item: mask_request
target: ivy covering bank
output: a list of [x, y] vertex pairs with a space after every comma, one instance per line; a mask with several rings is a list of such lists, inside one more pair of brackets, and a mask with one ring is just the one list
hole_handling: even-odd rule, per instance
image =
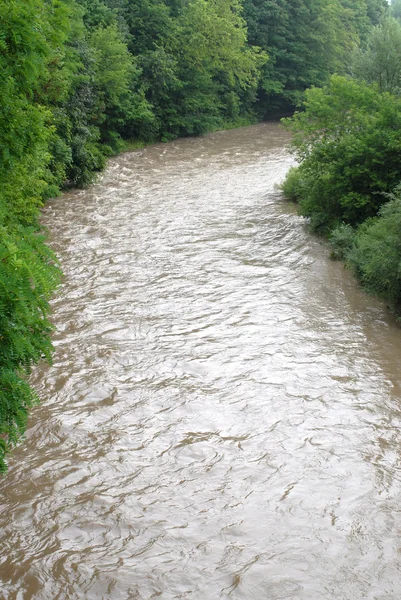
[[[348, 54], [367, 41], [371, 27], [379, 21], [387, 3], [380, 0], [187, 0], [0, 0], [0, 343], [0, 472], [6, 469], [5, 454], [23, 436], [29, 409], [38, 399], [26, 380], [33, 365], [42, 359], [50, 360], [52, 351], [49, 301], [60, 280], [60, 271], [39, 224], [39, 211], [44, 202], [67, 186], [86, 186], [103, 167], [107, 156], [123, 150], [127, 140], [147, 142], [197, 134], [292, 111], [308, 87], [324, 85], [333, 72], [345, 73]], [[377, 120], [391, 118], [377, 110]], [[391, 100], [386, 100], [391, 115]]]

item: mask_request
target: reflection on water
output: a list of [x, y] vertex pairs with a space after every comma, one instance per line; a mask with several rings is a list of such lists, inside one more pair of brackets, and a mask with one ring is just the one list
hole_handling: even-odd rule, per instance
[[361, 293], [341, 264], [330, 262], [325, 244], [309, 235], [302, 222], [274, 189], [293, 161], [284, 149], [287, 136], [273, 123], [155, 146], [113, 159], [101, 180], [88, 190], [71, 192], [49, 204], [44, 215], [67, 277], [54, 305], [56, 355], [53, 368], [38, 370], [33, 380], [44, 401], [33, 413], [26, 441], [12, 456], [9, 474], [0, 485], [1, 595], [6, 600], [106, 599], [271, 600], [398, 600], [401, 596], [400, 542], [401, 510], [399, 329], [379, 303]]

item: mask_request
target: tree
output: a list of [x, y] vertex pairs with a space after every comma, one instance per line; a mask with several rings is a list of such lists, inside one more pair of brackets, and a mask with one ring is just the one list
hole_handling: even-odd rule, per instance
[[[182, 85], [178, 93], [182, 103], [181, 114], [177, 119], [187, 120], [186, 133], [199, 133], [224, 121], [235, 120], [246, 111], [245, 96], [247, 91], [251, 91], [251, 100], [254, 98], [252, 91], [256, 92], [259, 76], [260, 67], [267, 59], [266, 55], [248, 47], [245, 23], [240, 14], [240, 6], [236, 0], [191, 0], [183, 10], [178, 20], [179, 37], [172, 40], [170, 46], [171, 52], [177, 59], [177, 73]], [[190, 125], [188, 118], [193, 120]]]
[[171, 139], [179, 135], [198, 134], [223, 125], [227, 121], [234, 121], [249, 111], [255, 96], [260, 67], [266, 60], [265, 55], [247, 47], [246, 25], [241, 15], [241, 6], [237, 0], [187, 0], [178, 2], [170, 0], [141, 0], [135, 3], [122, 2], [121, 10], [129, 29], [129, 46], [141, 70], [147, 100], [152, 107], [156, 118], [152, 126], [153, 134], [163, 139]]
[[141, 71], [136, 65], [133, 57], [129, 52], [126, 44], [116, 24], [105, 27], [100, 27], [94, 30], [90, 37], [90, 44], [94, 54], [94, 74], [93, 85], [96, 96], [96, 119], [100, 132], [100, 141], [110, 146], [112, 152], [121, 149], [121, 135], [130, 135], [144, 123], [152, 123], [154, 119], [150, 106], [145, 99], [144, 90], [140, 80]]
[[322, 89], [312, 88], [306, 92], [305, 111], [295, 115], [293, 119], [287, 120], [287, 125], [293, 133], [293, 148], [300, 162], [296, 179], [292, 171], [291, 187], [299, 197], [302, 214], [310, 218], [312, 227], [325, 234], [343, 222], [355, 226], [376, 215], [381, 206], [386, 200], [384, 193], [389, 193], [397, 185], [400, 175], [399, 166], [401, 162], [401, 140], [399, 134], [401, 127], [401, 100], [387, 93], [379, 93], [377, 87], [333, 75], [329, 84]]
[[51, 326], [47, 317], [49, 296], [57, 285], [59, 274], [53, 254], [45, 245], [43, 236], [39, 235], [38, 212], [47, 188], [46, 178], [50, 155], [48, 151], [52, 130], [50, 125], [52, 118], [51, 111], [36, 101], [49, 79], [49, 63], [55, 56], [56, 36], [48, 23], [62, 15], [56, 2], [37, 0], [10, 0], [0, 6], [0, 67], [2, 74], [0, 89], [2, 100], [0, 107], [0, 128], [2, 143], [0, 155], [0, 422], [0, 472], [5, 470], [5, 454], [18, 440], [24, 432], [28, 409], [37, 398], [25, 379], [33, 363], [43, 358], [50, 359], [51, 345], [50, 338]]
[[401, 24], [395, 19], [391, 17], [385, 17], [379, 25], [374, 28], [369, 36], [366, 49], [357, 51], [354, 58], [352, 71], [356, 77], [369, 83], [377, 83], [381, 91], [387, 91], [394, 94], [399, 94], [401, 90]]
[[391, 4], [390, 5], [390, 12], [391, 16], [399, 21], [401, 20], [401, 0], [392, 0]]
[[359, 43], [364, 40], [377, 16], [383, 11], [384, 0], [244, 0], [244, 16], [248, 26], [249, 43], [266, 50], [270, 58], [263, 68], [259, 96], [259, 102], [262, 113], [289, 112], [302, 101], [305, 89], [313, 85], [322, 87], [333, 73], [344, 73], [350, 54]]

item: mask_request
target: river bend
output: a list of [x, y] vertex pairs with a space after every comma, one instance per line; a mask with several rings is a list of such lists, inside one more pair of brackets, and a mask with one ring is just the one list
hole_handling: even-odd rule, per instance
[[342, 264], [330, 262], [326, 245], [309, 234], [303, 222], [275, 189], [294, 160], [284, 148], [289, 136], [274, 123], [160, 144], [112, 159], [100, 180], [88, 190], [68, 193], [48, 204], [43, 215], [65, 272], [65, 281], [53, 303], [56, 353], [53, 367], [37, 369], [32, 379], [44, 402], [32, 412], [25, 442], [12, 454], [8, 476], [0, 483], [1, 598], [5, 600], [178, 600], [397, 600], [401, 597], [400, 330], [381, 304], [362, 293]]

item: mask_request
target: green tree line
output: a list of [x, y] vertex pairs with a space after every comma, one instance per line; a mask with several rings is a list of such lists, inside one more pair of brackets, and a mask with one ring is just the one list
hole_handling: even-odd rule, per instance
[[[293, 111], [308, 87], [325, 85], [333, 72], [346, 73], [348, 55], [359, 47], [367, 48], [371, 28], [379, 22], [384, 9], [383, 0], [185, 0], [0, 0], [0, 373], [0, 471], [6, 470], [5, 455], [24, 433], [29, 409], [38, 399], [26, 380], [33, 365], [42, 359], [51, 360], [51, 324], [49, 320], [49, 301], [61, 277], [55, 256], [48, 247], [38, 218], [42, 204], [68, 186], [86, 186], [104, 166], [107, 157], [124, 149], [128, 140], [144, 143], [207, 132]], [[387, 99], [387, 117], [377, 105], [377, 119], [397, 119], [391, 99]]]
[[292, 145], [300, 165], [290, 171], [283, 185], [285, 196], [299, 203], [301, 214], [307, 217], [313, 230], [330, 238], [333, 257], [344, 260], [366, 289], [384, 300], [397, 315], [401, 315], [401, 3], [394, 1], [389, 11], [370, 32], [363, 46], [355, 49], [351, 55], [345, 76], [333, 75], [323, 88], [313, 87], [307, 90], [302, 111], [297, 112], [286, 124], [293, 133]]

